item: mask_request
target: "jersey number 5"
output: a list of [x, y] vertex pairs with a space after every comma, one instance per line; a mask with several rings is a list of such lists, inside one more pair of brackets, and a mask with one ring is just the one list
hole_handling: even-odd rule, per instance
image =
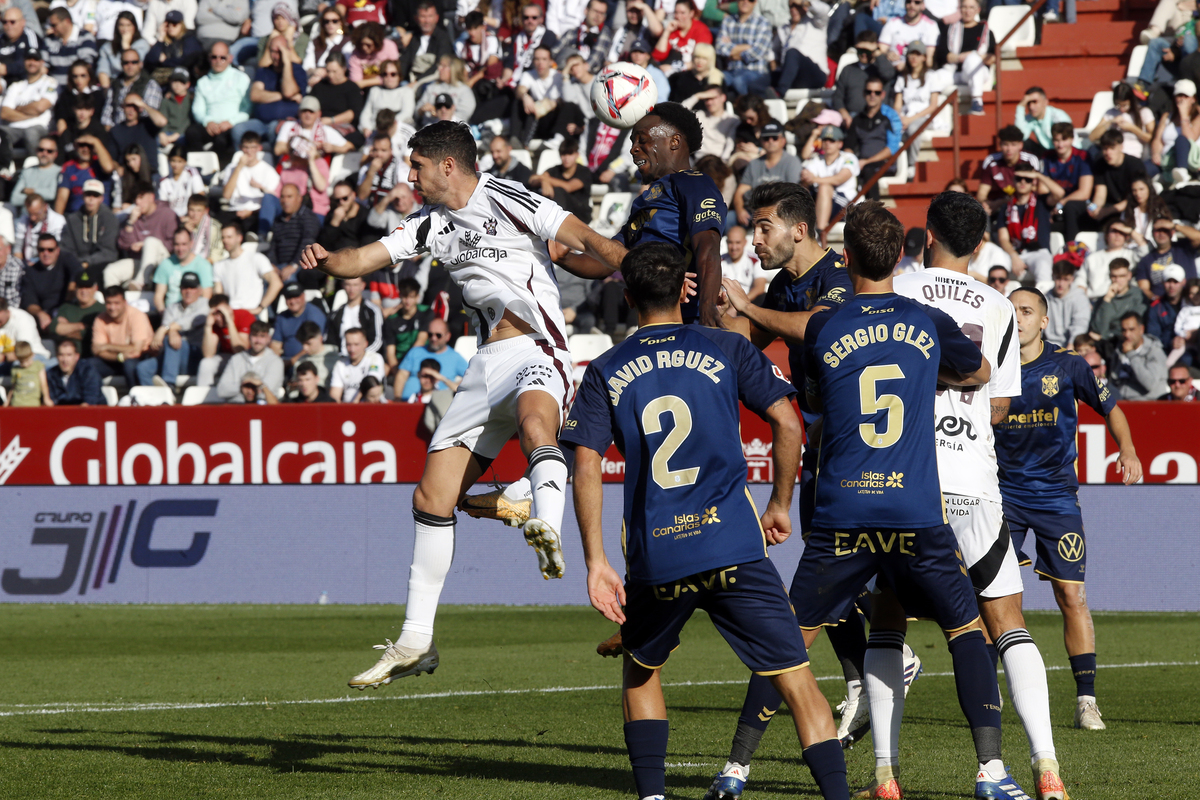
[[665, 395], [654, 399], [644, 407], [642, 414], [642, 427], [646, 434], [662, 433], [661, 414], [670, 413], [675, 424], [651, 458], [652, 477], [655, 483], [664, 489], [692, 485], [697, 481], [699, 467], [671, 470], [667, 463], [690, 434], [693, 425], [691, 412], [684, 400], [677, 396]]
[[862, 414], [868, 416], [873, 415], [882, 410], [887, 410], [886, 431], [881, 433], [875, 423], [862, 423], [859, 427], [860, 436], [865, 444], [873, 448], [883, 449], [894, 445], [902, 435], [904, 407], [902, 399], [895, 394], [877, 394], [876, 383], [880, 381], [901, 379], [905, 376], [898, 364], [865, 367], [860, 374], [860, 409]]

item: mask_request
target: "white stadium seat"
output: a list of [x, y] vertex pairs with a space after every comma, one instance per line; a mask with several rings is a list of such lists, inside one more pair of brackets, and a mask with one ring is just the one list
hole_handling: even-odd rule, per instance
[[591, 361], [611, 348], [614, 344], [609, 334], [599, 334], [581, 333], [572, 335], [568, 340], [568, 348], [571, 354], [572, 362], [577, 365]]
[[131, 388], [129, 392], [130, 397], [139, 405], [149, 406], [154, 405], [175, 405], [175, 396], [173, 391], [167, 387], [153, 385], [151, 386], [136, 386]]
[[512, 157], [518, 162], [531, 169], [532, 171], [532, 155], [527, 149], [512, 150]]
[[539, 175], [544, 173], [550, 168], [561, 164], [561, 160], [557, 149], [546, 148], [540, 153], [537, 164], [537, 168], [532, 172]]
[[1126, 78], [1137, 78], [1142, 70], [1148, 50], [1147, 45], [1139, 45], [1135, 46], [1131, 54], [1129, 63], [1126, 74]]
[[190, 386], [185, 389], [180, 404], [183, 406], [191, 406], [200, 405], [204, 403], [212, 387]]
[[764, 102], [768, 111], [773, 119], [782, 124], [789, 121], [787, 105], [784, 100], [776, 99], [766, 99]]
[[1050, 250], [1053, 256], [1061, 253], [1065, 246], [1065, 239], [1063, 234], [1055, 231], [1050, 233]]
[[836, 71], [835, 80], [847, 66], [854, 63], [858, 60], [857, 51], [852, 47], [841, 56], [838, 62]]
[[1113, 92], [1111, 90], [1098, 92], [1094, 96], [1087, 120], [1084, 127], [1085, 131], [1089, 134], [1100, 122], [1105, 112], [1113, 107]]
[[1094, 231], [1079, 231], [1076, 236], [1076, 241], [1086, 245], [1089, 249], [1092, 253], [1097, 250], [1099, 246], [1099, 233]]
[[472, 334], [464, 334], [457, 339], [454, 346], [454, 350], [469, 361], [474, 356], [478, 349], [478, 344], [477, 337]]
[[105, 385], [101, 387], [102, 396], [103, 395], [108, 406], [116, 406], [118, 402], [118, 393], [116, 388], [110, 385]]
[[[995, 6], [988, 12], [987, 23], [990, 31], [998, 42], [1014, 29], [1029, 10], [1029, 6], [1023, 5], [1013, 6]], [[1017, 32], [1006, 43], [1003, 50], [1004, 55], [1013, 54], [1017, 48], [1034, 46], [1036, 39], [1036, 33], [1033, 17], [1029, 16]]]
[[188, 153], [187, 162], [189, 166], [197, 167], [203, 175], [210, 175], [220, 171], [220, 166], [217, 154], [211, 151], [193, 151]]

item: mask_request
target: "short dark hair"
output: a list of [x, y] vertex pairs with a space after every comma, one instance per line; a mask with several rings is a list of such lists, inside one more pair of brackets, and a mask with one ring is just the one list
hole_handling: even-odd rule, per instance
[[377, 386], [381, 386], [382, 383], [378, 377], [373, 375], [368, 375], [362, 379], [359, 385], [359, 396], [365, 397], [367, 391]]
[[1052, 269], [1052, 277], [1056, 279], [1060, 277], [1073, 277], [1076, 271], [1074, 266], [1067, 258], [1059, 258], [1053, 262]]
[[891, 275], [901, 256], [905, 237], [905, 229], [898, 219], [878, 201], [866, 201], [849, 207], [845, 216], [844, 242], [846, 251], [852, 256], [848, 264], [852, 273], [873, 281], [881, 281]]
[[296, 334], [296, 339], [301, 342], [306, 342], [310, 340], [315, 336], [320, 335], [324, 336], [321, 328], [315, 321], [309, 320], [305, 320], [298, 328]]
[[201, 206], [207, 209], [210, 206], [207, 198], [204, 194], [198, 193], [194, 193], [189, 198], [187, 204], [189, 208], [194, 207], [199, 207]]
[[1006, 278], [1009, 276], [1010, 272], [1008, 268], [1001, 264], [997, 264], [990, 267], [987, 274], [990, 276], [991, 272], [998, 269], [1003, 270]]
[[855, 45], [862, 43], [869, 43], [873, 44], [878, 42], [878, 34], [871, 30], [864, 30], [855, 36]]
[[1010, 300], [1019, 292], [1027, 292], [1033, 294], [1040, 306], [1043, 316], [1047, 314], [1048, 310], [1048, 303], [1044, 294], [1039, 290], [1033, 287], [1021, 286], [1011, 292], [1009, 296]]
[[989, 217], [982, 204], [972, 195], [962, 192], [947, 191], [937, 195], [931, 200], [927, 213], [927, 228], [939, 244], [944, 247], [956, 258], [961, 258], [973, 253], [981, 241], [988, 225]]
[[1122, 147], [1124, 141], [1123, 134], [1119, 131], [1110, 128], [1102, 134], [1098, 141], [1098, 144], [1101, 150], [1107, 149], [1113, 147]]
[[347, 329], [343, 335], [343, 342], [350, 334], [357, 334], [362, 336], [369, 341], [369, 337], [366, 335], [364, 330], [360, 327], [352, 327], [354, 328]]
[[188, 152], [186, 148], [183, 144], [176, 144], [171, 148], [168, 158], [180, 158], [186, 161], [188, 157]]
[[441, 370], [441, 364], [436, 359], [430, 358], [426, 358], [419, 363], [418, 373], [420, 369], [433, 369], [440, 372]]
[[54, 242], [57, 244], [58, 240], [53, 234], [48, 231], [44, 231], [38, 235], [37, 240], [39, 244], [47, 240]]
[[232, 219], [222, 225], [221, 230], [230, 229], [230, 228], [235, 229], [244, 239], [244, 234], [241, 225], [238, 221]]
[[1144, 326], [1145, 323], [1141, 315], [1136, 311], [1131, 310], [1126, 312], [1121, 316], [1119, 321], [1123, 323], [1126, 320], [1131, 318], [1137, 320], [1140, 325]]
[[1051, 125], [1051, 136], [1074, 140], [1074, 125], [1070, 122], [1058, 122]]
[[421, 290], [420, 284], [415, 278], [408, 277], [400, 279], [397, 283], [397, 291], [399, 297], [404, 297], [413, 294], [420, 294]]
[[155, 187], [150, 182], [140, 181], [134, 186], [133, 193], [134, 199], [146, 194], [156, 195]]
[[[103, 294], [105, 299], [117, 296], [124, 297], [124, 290], [118, 285], [104, 287]], [[6, 303], [4, 307], [8, 307]]]
[[484, 25], [485, 18], [482, 12], [476, 11], [472, 11], [465, 16], [463, 24], [464, 29], [469, 30]]
[[310, 373], [314, 375], [319, 375], [317, 368], [311, 361], [302, 361], [296, 368], [295, 372], [296, 376], [303, 374]]
[[453, 158], [458, 169], [465, 173], [474, 174], [476, 163], [476, 144], [468, 126], [463, 123], [445, 120], [441, 120], [423, 128], [410, 138], [409, 146], [412, 151], [435, 162], [439, 162], [447, 158]]
[[270, 333], [271, 329], [270, 325], [266, 322], [260, 320], [256, 320], [250, 324], [249, 333], [253, 335], [257, 335], [266, 333]]
[[174, 237], [182, 233], [186, 234], [189, 239], [194, 239], [192, 231], [183, 225], [179, 225], [173, 233], [172, 236], [172, 242]]
[[1131, 270], [1130, 262], [1122, 257], [1112, 259], [1109, 263], [1109, 269], [1110, 273], [1114, 269], [1120, 269]]
[[578, 139], [574, 137], [566, 137], [559, 146], [558, 151], [559, 155], [579, 154], [580, 150]]
[[375, 125], [377, 133], [382, 133], [390, 130], [395, 122], [396, 117], [395, 110], [385, 108], [378, 111], [375, 120]]
[[703, 128], [695, 112], [679, 103], [671, 102], [662, 102], [655, 105], [648, 114], [656, 116], [681, 134], [687, 143], [689, 154], [697, 152], [701, 147], [703, 140]]
[[1025, 92], [1026, 95], [1033, 93], [1038, 93], [1045, 97], [1047, 95], [1045, 91], [1042, 87], [1038, 86], [1033, 86], [1028, 88]]
[[1024, 142], [1025, 136], [1016, 125], [1009, 125], [1000, 129], [998, 135], [1000, 142]]
[[209, 305], [211, 309], [224, 304], [229, 304], [230, 300], [228, 294], [222, 293], [214, 293], [209, 299]]
[[808, 227], [809, 235], [814, 235], [816, 224], [815, 205], [811, 194], [807, 188], [795, 183], [775, 182], [762, 184], [750, 190], [743, 199], [748, 213], [752, 216], [755, 210], [775, 206], [777, 215], [789, 225], [794, 225], [804, 222]]
[[620, 269], [630, 295], [639, 312], [660, 311], [670, 310], [678, 305], [688, 262], [674, 245], [663, 242], [640, 244], [628, 252], [622, 261]]
[[64, 346], [68, 346], [75, 350], [77, 354], [80, 352], [80, 344], [73, 339], [65, 338], [59, 341], [56, 346], [56, 352]]
[[61, 21], [71, 19], [70, 12], [64, 7], [59, 7], [50, 11], [47, 17], [53, 17], [57, 21]]
[[252, 130], [249, 130], [243, 133], [239, 142], [239, 147], [247, 143], [256, 143], [261, 144], [262, 138], [260, 134]]

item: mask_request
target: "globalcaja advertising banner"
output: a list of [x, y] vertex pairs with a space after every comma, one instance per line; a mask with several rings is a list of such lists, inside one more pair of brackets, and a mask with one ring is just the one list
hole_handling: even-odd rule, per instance
[[[228, 603], [404, 603], [414, 535], [411, 507], [412, 484], [397, 485], [297, 486], [10, 487], [4, 490], [6, 509], [0, 520], [0, 602]], [[1194, 589], [1200, 542], [1193, 514], [1167, 511], [1200, 506], [1200, 488], [1182, 486], [1083, 486], [1080, 492], [1087, 542], [1073, 540], [1071, 558], [1086, 558], [1090, 606], [1104, 610], [1200, 610], [1200, 596]], [[567, 572], [563, 580], [542, 580], [534, 554], [516, 529], [458, 515], [455, 559], [443, 593], [443, 602], [453, 604], [587, 604], [586, 579], [578, 530], [569, 497], [562, 534]], [[603, 521], [609, 560], [620, 569], [622, 486], [610, 485], [605, 488]], [[789, 581], [804, 547], [799, 535], [769, 551], [784, 579]], [[1026, 608], [1055, 608], [1049, 587], [1025, 568]], [[751, 490], [759, 509], [765, 506], [771, 487], [756, 484]], [[1130, 568], [1131, 541], [1137, 552], [1136, 568]]]
[[[420, 479], [429, 435], [421, 423], [424, 407], [405, 405], [318, 404], [314, 405], [7, 409], [0, 411], [0, 485], [82, 486], [219, 485], [414, 483]], [[1200, 403], [1121, 403], [1130, 424], [1147, 483], [1196, 484], [1200, 447]], [[1080, 410], [1078, 471], [1081, 484], [1120, 483], [1116, 467], [1117, 450], [1100, 417], [1084, 406]], [[757, 416], [743, 410], [741, 436], [749, 483], [772, 482], [770, 427]], [[527, 464], [515, 441], [506, 446], [486, 477], [506, 482], [522, 475]], [[613, 446], [602, 464], [605, 482], [621, 482], [625, 463]]]

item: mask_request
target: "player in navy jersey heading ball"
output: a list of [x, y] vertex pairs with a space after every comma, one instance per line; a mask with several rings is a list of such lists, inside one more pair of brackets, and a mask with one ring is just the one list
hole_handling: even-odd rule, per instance
[[[743, 662], [757, 674], [769, 676], [792, 710], [805, 758], [824, 798], [848, 797], [844, 760], [829, 708], [808, 667], [807, 654], [781, 579], [766, 555], [766, 545], [786, 540], [791, 530], [789, 510], [801, 443], [801, 427], [789, 400], [795, 389], [759, 350], [740, 334], [683, 323], [681, 312], [686, 262], [672, 245], [657, 243], [635, 247], [621, 263], [628, 298], [640, 313], [637, 333], [590, 363], [560, 440], [575, 451], [574, 496], [588, 571], [588, 592], [593, 606], [622, 627], [624, 651], [623, 698], [626, 742], [639, 798], [663, 798], [668, 728], [659, 672], [679, 642], [679, 632], [696, 609], [704, 609]], [[761, 522], [748, 490], [739, 432], [739, 401], [768, 421], [772, 427], [775, 482]], [[626, 458], [623, 521], [627, 580], [608, 563], [603, 546], [601, 460], [613, 442]]]

